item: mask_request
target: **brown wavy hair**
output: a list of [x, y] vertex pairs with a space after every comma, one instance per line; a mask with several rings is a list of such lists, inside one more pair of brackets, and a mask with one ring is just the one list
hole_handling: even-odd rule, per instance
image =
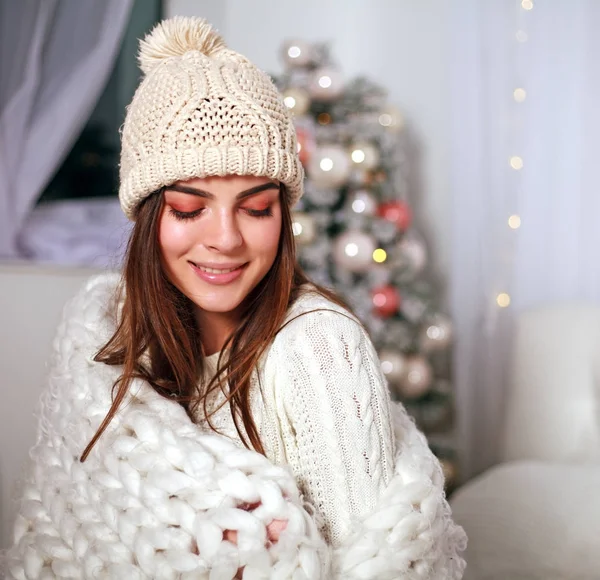
[[[320, 294], [351, 312], [349, 306], [333, 292], [310, 281], [297, 262], [291, 212], [283, 184], [280, 188], [282, 225], [278, 251], [272, 267], [253, 291], [246, 297], [240, 324], [222, 347], [230, 352], [225, 363], [219, 358], [216, 374], [206, 386], [198, 378], [203, 376], [202, 331], [194, 317], [194, 303], [170, 282], [163, 267], [158, 235], [159, 222], [164, 206], [163, 189], [153, 193], [140, 204], [128, 244], [118, 297], [122, 306], [116, 331], [95, 356], [94, 361], [110, 365], [123, 365], [122, 373], [113, 386], [112, 405], [105, 418], [81, 456], [83, 462], [118, 410], [133, 380], [139, 378], [148, 382], [160, 395], [179, 402], [192, 420], [198, 406], [202, 405], [210, 427], [215, 431], [207, 407], [208, 395], [216, 389], [222, 389], [229, 404], [236, 429], [244, 446], [265, 454], [250, 408], [251, 376], [260, 358], [282, 328], [288, 309], [298, 297], [302, 285], [310, 282]], [[240, 419], [246, 433], [240, 428]]]

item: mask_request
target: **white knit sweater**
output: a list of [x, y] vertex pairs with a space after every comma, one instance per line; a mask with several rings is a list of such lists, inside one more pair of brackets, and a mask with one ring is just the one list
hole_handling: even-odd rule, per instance
[[[358, 323], [342, 314], [342, 309], [312, 293], [305, 294], [290, 310], [289, 319], [318, 307], [331, 310], [302, 314], [279, 333], [261, 362], [254, 384], [253, 410], [268, 458], [246, 449], [239, 443], [228, 408], [221, 409], [214, 422], [224, 434], [217, 435], [190, 421], [181, 406], [162, 397], [143, 381], [133, 382], [126, 403], [83, 464], [77, 459], [109, 409], [111, 386], [120, 370], [91, 360], [100, 345], [113, 333], [115, 321], [109, 307], [117, 277], [102, 276], [91, 279], [67, 308], [55, 342], [55, 360], [41, 404], [38, 440], [32, 451], [32, 466], [15, 526], [15, 542], [7, 558], [8, 578], [133, 578], [230, 579], [244, 565], [244, 578], [317, 579], [333, 578], [454, 580], [462, 577], [464, 562], [458, 553], [466, 548], [464, 532], [452, 522], [444, 495], [441, 467], [401, 406], [391, 406], [373, 347]], [[266, 543], [266, 526], [275, 518], [289, 521], [277, 544]], [[225, 529], [239, 530], [237, 546], [222, 540]], [[250, 512], [245, 505], [261, 503]]]
[[[292, 321], [277, 335], [253, 381], [252, 411], [268, 458], [278, 465], [289, 465], [302, 491], [324, 521], [323, 534], [332, 545], [337, 546], [350, 531], [352, 518], [370, 512], [393, 475], [394, 461], [394, 442], [389, 391], [375, 351], [364, 329], [343, 309], [315, 292], [305, 291], [289, 310], [286, 321]], [[229, 406], [223, 405], [211, 421], [218, 430], [240, 444]], [[215, 371], [219, 353], [208, 358], [207, 378]], [[218, 408], [225, 400], [220, 389], [211, 402], [210, 408]], [[206, 424], [202, 416], [197, 417], [198, 424]]]

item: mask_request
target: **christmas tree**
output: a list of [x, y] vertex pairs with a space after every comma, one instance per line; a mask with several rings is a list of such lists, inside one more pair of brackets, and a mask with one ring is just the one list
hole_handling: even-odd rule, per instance
[[300, 264], [314, 281], [337, 291], [349, 304], [367, 328], [377, 349], [393, 398], [401, 401], [427, 436], [432, 450], [442, 462], [449, 492], [457, 482], [457, 465], [454, 432], [454, 404], [450, 373], [451, 321], [439, 309], [435, 288], [427, 276], [427, 250], [423, 239], [413, 226], [409, 200], [410, 138], [402, 113], [388, 102], [385, 90], [363, 77], [345, 82], [339, 69], [332, 64], [327, 45], [288, 40], [281, 49], [286, 70], [274, 78], [295, 118], [301, 159], [306, 171], [305, 193], [292, 217]]

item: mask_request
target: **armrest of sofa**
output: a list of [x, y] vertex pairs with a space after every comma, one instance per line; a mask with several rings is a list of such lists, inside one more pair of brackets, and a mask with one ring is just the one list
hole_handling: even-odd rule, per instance
[[511, 363], [511, 368], [501, 454], [503, 460], [535, 459], [559, 461], [597, 461], [600, 457], [600, 307], [586, 304], [563, 304], [535, 309], [517, 316]]

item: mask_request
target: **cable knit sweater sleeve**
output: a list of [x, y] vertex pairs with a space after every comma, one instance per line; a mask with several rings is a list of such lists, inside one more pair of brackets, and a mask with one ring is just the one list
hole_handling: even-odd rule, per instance
[[[388, 388], [380, 368], [378, 357], [368, 336], [360, 324], [336, 306], [322, 298], [302, 299], [302, 315], [290, 322], [275, 341], [272, 354], [277, 362], [275, 389], [286, 457], [302, 491], [321, 517], [324, 536], [333, 547], [339, 545], [351, 530], [353, 519], [372, 511], [394, 472], [394, 441]], [[329, 309], [311, 311], [312, 307]]]

